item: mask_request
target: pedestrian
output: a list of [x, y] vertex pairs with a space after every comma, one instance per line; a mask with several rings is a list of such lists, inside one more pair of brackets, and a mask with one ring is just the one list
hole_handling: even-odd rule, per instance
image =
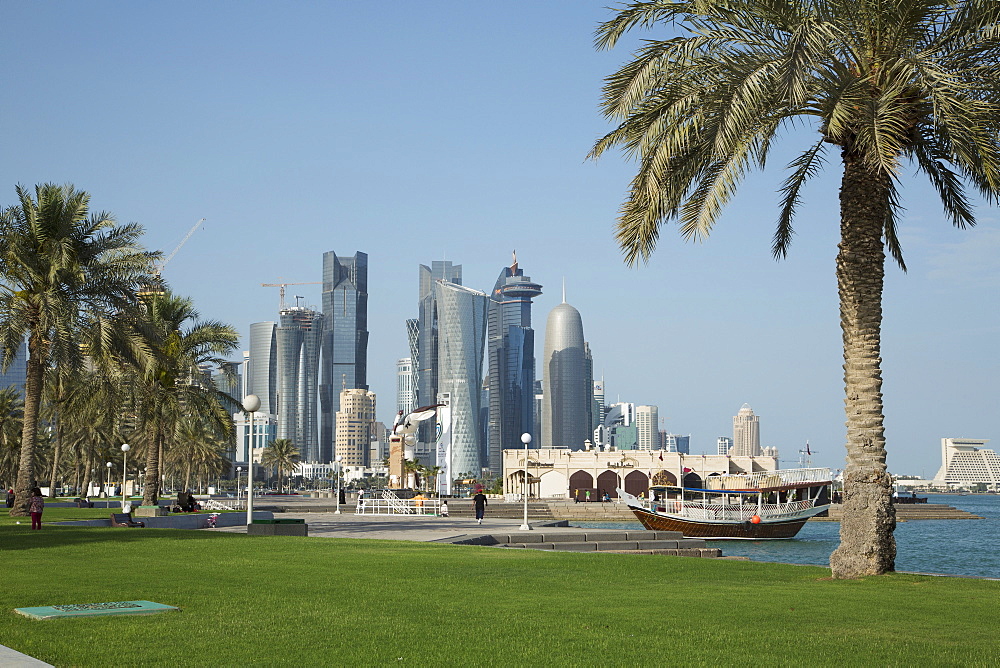
[[590, 500], [590, 490], [586, 490], [585, 493], [585, 502], [589, 502]]
[[473, 498], [475, 509], [475, 514], [478, 524], [482, 524], [486, 505], [488, 505], [486, 496], [480, 490]]
[[14, 504], [15, 496], [14, 490], [10, 487], [7, 492], [6, 499], [6, 505], [8, 508], [12, 508]]
[[364, 489], [358, 491], [358, 493], [356, 514], [363, 514], [364, 512], [365, 501], [364, 496]]
[[449, 510], [448, 505], [446, 500], [442, 500], [440, 508], [440, 517], [449, 517]]
[[31, 529], [41, 529], [41, 519], [44, 507], [44, 500], [41, 491], [38, 487], [34, 487], [31, 491], [32, 496], [29, 501], [29, 505], [28, 509], [31, 517]]
[[574, 501], [575, 503], [579, 503], [579, 489], [575, 489], [573, 495]]

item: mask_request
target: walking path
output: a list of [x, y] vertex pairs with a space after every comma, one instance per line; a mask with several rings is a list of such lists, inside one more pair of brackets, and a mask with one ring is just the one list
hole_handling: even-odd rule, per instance
[[0, 665], [4, 668], [52, 668], [51, 664], [46, 663], [11, 649], [0, 644]]

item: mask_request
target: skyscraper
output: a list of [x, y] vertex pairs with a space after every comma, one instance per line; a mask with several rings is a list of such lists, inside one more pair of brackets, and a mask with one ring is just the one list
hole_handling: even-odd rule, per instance
[[717, 455], [729, 455], [732, 447], [733, 443], [732, 439], [727, 437], [718, 437], [717, 442]]
[[328, 456], [324, 457], [319, 445], [318, 430], [317, 401], [320, 345], [323, 327], [323, 316], [309, 308], [296, 306], [282, 309], [280, 313], [280, 325], [276, 331], [278, 386], [278, 438], [290, 440], [299, 451], [303, 462], [316, 463], [328, 460]]
[[534, 331], [531, 326], [531, 299], [541, 294], [541, 285], [532, 282], [519, 267], [515, 255], [512, 265], [502, 269], [494, 287], [488, 306], [488, 367], [489, 393], [487, 447], [483, 464], [495, 475], [502, 474], [502, 450], [521, 447], [521, 434], [532, 432], [534, 407]]
[[438, 343], [436, 356], [437, 394], [450, 396], [450, 472], [452, 476], [465, 474], [480, 475], [482, 466], [480, 422], [482, 371], [486, 333], [488, 295], [454, 283], [439, 281], [433, 287], [437, 312], [437, 335]]
[[636, 419], [638, 430], [637, 441], [639, 450], [656, 450], [660, 449], [660, 442], [658, 424], [658, 406], [641, 405], [636, 407]]
[[322, 362], [321, 383], [319, 391], [321, 424], [319, 437], [322, 462], [331, 461], [334, 443], [336, 415], [340, 407], [340, 392], [343, 387], [367, 390], [367, 355], [368, 257], [366, 253], [356, 252], [353, 257], [341, 257], [331, 250], [323, 254], [323, 282], [322, 303], [324, 327], [322, 338]]
[[245, 395], [253, 394], [259, 397], [261, 404], [258, 412], [264, 414], [277, 414], [277, 389], [278, 385], [277, 364], [276, 322], [259, 322], [250, 324], [249, 353], [245, 375]]
[[335, 441], [335, 455], [342, 457], [342, 466], [367, 466], [370, 452], [375, 416], [376, 397], [374, 393], [363, 389], [348, 389], [341, 390], [339, 398], [340, 409], [337, 414]]
[[[454, 265], [449, 261], [433, 261], [430, 267], [419, 265], [419, 310], [417, 322], [407, 321], [408, 338], [412, 344], [415, 332], [417, 353], [413, 360], [413, 367], [416, 378], [417, 395], [415, 401], [417, 407], [436, 403], [439, 389], [438, 382], [438, 345], [439, 311], [436, 292], [434, 288], [437, 281], [445, 281], [459, 286], [462, 282], [462, 265]], [[420, 426], [416, 436], [424, 451], [433, 446], [435, 441], [435, 428], [431, 420], [426, 420]]]
[[588, 346], [584, 339], [582, 319], [578, 310], [566, 303], [565, 299], [549, 313], [546, 325], [543, 365], [544, 384], [541, 447], [566, 446], [572, 449], [580, 449], [591, 436], [593, 385], [592, 362]]
[[733, 439], [732, 456], [761, 456], [759, 425], [759, 416], [754, 415], [753, 410], [745, 402], [733, 419]]
[[[27, 338], [18, 347], [11, 364], [6, 371], [0, 369], [0, 389], [14, 386], [18, 388], [23, 397], [26, 379], [28, 350], [27, 352]], [[0, 355], [4, 352], [0, 347]]]
[[396, 411], [402, 411], [404, 415], [411, 412], [417, 407], [415, 403], [415, 393], [413, 366], [412, 357], [397, 359], [397, 379], [396, 402]]

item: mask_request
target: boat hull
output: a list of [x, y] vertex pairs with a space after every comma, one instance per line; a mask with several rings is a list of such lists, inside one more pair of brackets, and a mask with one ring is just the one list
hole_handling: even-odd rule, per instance
[[704, 523], [656, 514], [644, 509], [630, 507], [645, 529], [657, 531], [680, 531], [685, 537], [709, 539], [747, 539], [751, 540], [774, 539], [785, 539], [794, 537], [810, 517], [800, 517], [788, 520], [754, 524], [750, 522], [726, 523]]

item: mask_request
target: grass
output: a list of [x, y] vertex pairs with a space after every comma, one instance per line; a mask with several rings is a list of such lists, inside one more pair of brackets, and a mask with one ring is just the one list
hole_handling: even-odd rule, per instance
[[198, 531], [47, 527], [42, 531], [0, 525], [0, 546], [6, 565], [0, 601], [8, 612], [14, 607], [143, 599], [178, 606], [183, 612], [131, 618], [113, 617], [35, 621], [10, 612], [0, 615], [0, 643], [59, 666], [176, 665], [199, 666], [273, 665], [286, 666], [418, 664], [497, 665], [879, 665], [993, 665], [1000, 651], [994, 625], [1000, 582], [901, 575], [846, 581], [829, 580], [826, 568], [641, 555], [559, 553], [388, 541], [254, 536]]

